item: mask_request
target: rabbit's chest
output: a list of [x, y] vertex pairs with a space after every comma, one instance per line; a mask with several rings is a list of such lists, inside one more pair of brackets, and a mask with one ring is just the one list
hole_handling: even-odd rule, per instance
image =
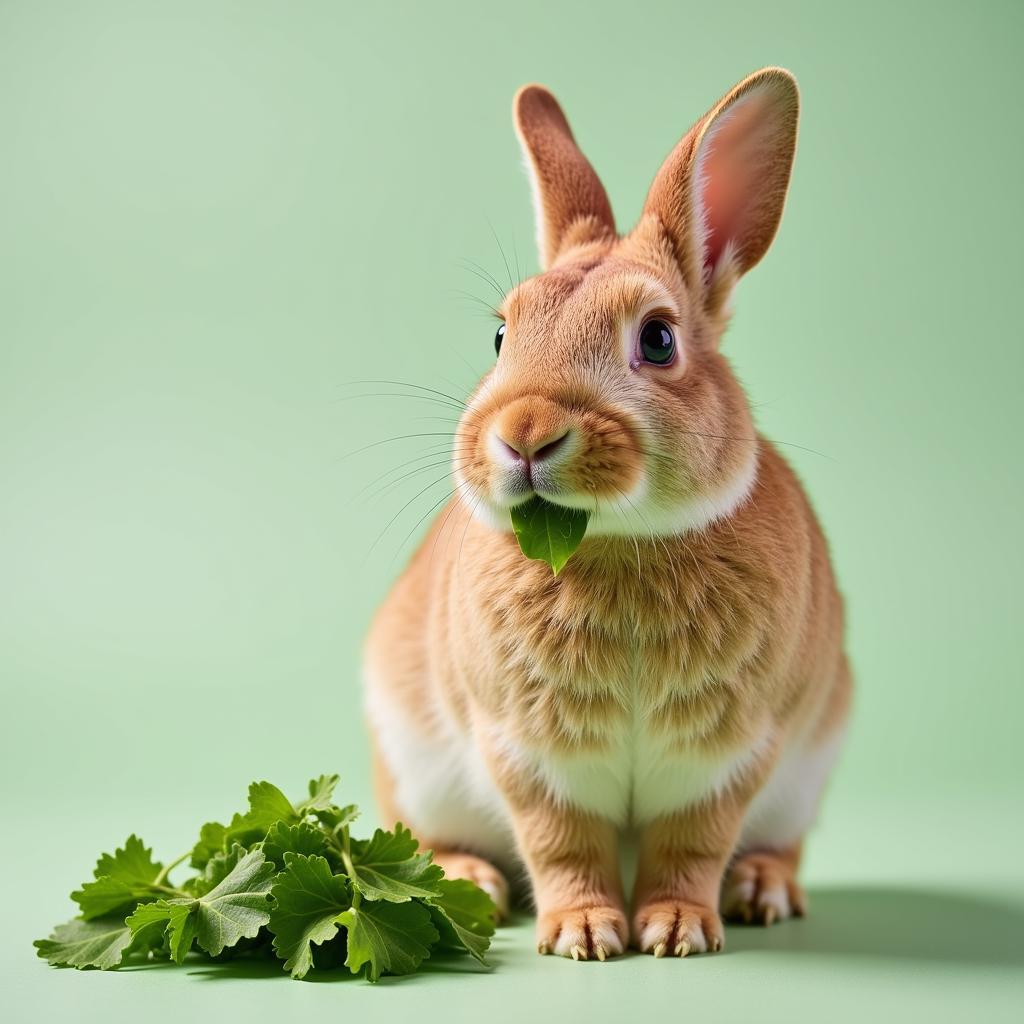
[[624, 597], [586, 615], [568, 602], [548, 609], [524, 602], [501, 622], [501, 660], [484, 676], [499, 681], [487, 694], [502, 719], [515, 723], [540, 746], [553, 751], [592, 752], [600, 757], [646, 749], [664, 754], [726, 747], [742, 733], [756, 695], [763, 630], [756, 627], [739, 602], [728, 605], [719, 600], [667, 601], [663, 592], [643, 601]]
[[496, 728], [503, 751], [545, 782], [552, 794], [613, 820], [641, 822], [721, 790], [758, 754], [766, 740], [762, 682], [767, 648], [771, 646], [770, 593], [748, 566], [717, 551], [702, 554], [677, 547], [679, 558], [666, 564], [651, 560], [642, 576], [627, 562], [619, 572], [585, 563], [550, 587], [528, 567], [516, 584], [483, 588], [473, 612], [485, 632], [467, 649], [464, 678]]
[[542, 780], [548, 792], [559, 802], [575, 806], [620, 825], [643, 825], [659, 816], [684, 808], [723, 791], [761, 753], [762, 743], [756, 743], [747, 749], [713, 750], [698, 746], [685, 749], [659, 741], [657, 737], [631, 733], [610, 739], [601, 751], [581, 751], [521, 750], [519, 754], [527, 759], [532, 774]]
[[542, 781], [553, 796], [620, 824], [640, 824], [723, 790], [760, 752], [763, 735], [753, 724], [756, 719], [749, 688], [737, 682], [735, 654], [705, 642], [684, 628], [653, 642], [625, 629], [616, 630], [605, 628], [561, 632], [551, 628], [537, 636], [533, 649], [520, 651], [517, 665], [507, 678], [500, 724], [506, 752]]

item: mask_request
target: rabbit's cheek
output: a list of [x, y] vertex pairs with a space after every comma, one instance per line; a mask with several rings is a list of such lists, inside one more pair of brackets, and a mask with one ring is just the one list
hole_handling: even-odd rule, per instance
[[612, 498], [634, 492], [642, 485], [645, 472], [643, 455], [638, 445], [625, 430], [588, 434], [574, 458], [561, 469], [561, 482], [567, 491], [599, 498]]

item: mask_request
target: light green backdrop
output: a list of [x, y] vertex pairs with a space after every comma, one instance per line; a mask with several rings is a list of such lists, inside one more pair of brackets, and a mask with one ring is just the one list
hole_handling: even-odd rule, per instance
[[[1020, 325], [1023, 5], [1016, 3], [382, 3], [14, 3], [0, 2], [0, 622], [5, 884], [4, 963], [16, 1019], [118, 1019], [152, 1001], [151, 1016], [379, 1012], [551, 1018], [550, 999], [579, 1014], [779, 1015], [930, 1011], [936, 1020], [986, 999], [991, 1020], [1021, 1001], [1020, 732], [1024, 703], [1020, 658], [1022, 343]], [[341, 771], [346, 797], [369, 803], [366, 744], [359, 718], [359, 647], [369, 617], [447, 486], [438, 465], [373, 498], [363, 491], [381, 474], [446, 442], [436, 435], [352, 451], [392, 435], [450, 431], [449, 409], [428, 402], [348, 396], [389, 389], [345, 383], [387, 377], [462, 395], [492, 358], [493, 327], [473, 300], [491, 296], [464, 261], [476, 261], [502, 282], [511, 273], [536, 271], [529, 197], [508, 112], [516, 86], [537, 79], [557, 92], [625, 227], [633, 222], [658, 162], [698, 115], [745, 73], [770, 62], [791, 67], [803, 88], [803, 122], [790, 202], [773, 252], [740, 288], [727, 346], [766, 434], [782, 441], [821, 511], [849, 603], [851, 647], [859, 684], [854, 728], [808, 867], [819, 919], [754, 937], [731, 930], [732, 956], [665, 965], [635, 958], [597, 970], [532, 958], [527, 922], [500, 936], [494, 977], [435, 975], [374, 990], [253, 979], [208, 986], [184, 972], [102, 976], [47, 970], [28, 943], [70, 912], [66, 897], [99, 851], [138, 829], [167, 856], [189, 843], [194, 824], [232, 811], [250, 778], [268, 777], [293, 790], [320, 771]]]

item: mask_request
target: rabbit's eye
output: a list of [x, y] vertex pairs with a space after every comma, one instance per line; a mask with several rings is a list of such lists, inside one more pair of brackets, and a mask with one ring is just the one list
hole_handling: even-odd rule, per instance
[[675, 340], [671, 329], [663, 320], [653, 319], [643, 325], [640, 334], [639, 343], [641, 355], [644, 361], [658, 365], [666, 365], [671, 362], [675, 353]]
[[502, 343], [506, 330], [506, 326], [503, 322], [498, 328], [495, 336], [494, 343], [496, 354], [500, 354]]

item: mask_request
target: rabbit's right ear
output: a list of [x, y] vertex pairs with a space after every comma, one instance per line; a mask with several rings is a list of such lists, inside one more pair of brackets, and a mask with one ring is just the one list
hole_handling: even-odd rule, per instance
[[605, 191], [593, 168], [576, 144], [567, 120], [553, 95], [541, 85], [525, 85], [517, 92], [513, 104], [514, 123], [523, 151], [533, 191], [539, 255], [543, 269], [548, 269], [564, 249], [587, 242], [614, 238], [616, 233], [612, 211]]
[[734, 283], [761, 259], [772, 241], [781, 218], [796, 145], [799, 99], [795, 79], [786, 69], [768, 67], [752, 74], [725, 95], [683, 138], [661, 166], [648, 194], [643, 212], [655, 215], [669, 234], [686, 281], [712, 313], [722, 309]]

